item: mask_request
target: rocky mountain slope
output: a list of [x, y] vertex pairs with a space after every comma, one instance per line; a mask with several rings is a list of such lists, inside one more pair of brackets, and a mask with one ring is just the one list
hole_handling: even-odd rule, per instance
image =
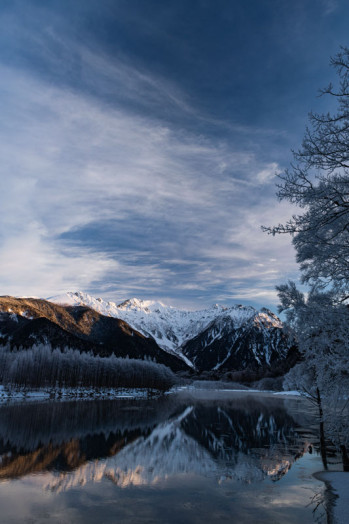
[[147, 358], [168, 366], [175, 371], [179, 371], [189, 369], [184, 361], [174, 355], [169, 354], [160, 349], [154, 340], [145, 336], [120, 319], [105, 316], [86, 306], [62, 306], [45, 300], [28, 298], [0, 297], [0, 343], [10, 343], [12, 347], [29, 347], [37, 343], [50, 343], [55, 347], [61, 348], [66, 346], [84, 351], [91, 351], [102, 356], [110, 356], [113, 352], [116, 356], [142, 359]]
[[270, 313], [261, 312], [245, 319], [242, 323], [237, 322], [230, 316], [221, 315], [210, 323], [204, 330], [195, 337], [184, 344], [181, 349], [184, 355], [194, 364], [195, 368], [205, 371], [225, 369], [229, 370], [248, 369], [257, 369], [261, 366], [265, 368], [270, 367], [277, 362], [286, 358], [288, 351], [288, 343], [281, 327]]
[[215, 305], [207, 309], [196, 311], [187, 311], [165, 305], [159, 302], [141, 300], [134, 298], [117, 305], [113, 302], [107, 302], [80, 292], [70, 293], [48, 299], [60, 304], [89, 306], [100, 313], [123, 320], [145, 336], [154, 339], [160, 348], [169, 353], [178, 356], [188, 365], [197, 371], [257, 369], [262, 367], [267, 368], [285, 360], [290, 345], [284, 333], [280, 319], [270, 311], [264, 308], [259, 311], [254, 308], [238, 305], [230, 307]]

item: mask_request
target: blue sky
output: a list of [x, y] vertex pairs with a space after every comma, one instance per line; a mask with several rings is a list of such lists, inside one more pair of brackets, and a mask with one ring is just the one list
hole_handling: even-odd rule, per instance
[[239, 303], [276, 308], [275, 285], [299, 276], [290, 237], [268, 237], [259, 226], [284, 222], [295, 210], [287, 203], [278, 203], [275, 194], [276, 173], [282, 172], [292, 159], [290, 150], [300, 146], [309, 110], [331, 110], [330, 101], [317, 97], [318, 90], [335, 78], [328, 61], [348, 40], [349, 3], [343, 0], [170, 0], [59, 0], [2, 0], [0, 7], [0, 207], [0, 294], [50, 296], [70, 290], [80, 290], [118, 302], [133, 296], [193, 308], [217, 303], [228, 304]]

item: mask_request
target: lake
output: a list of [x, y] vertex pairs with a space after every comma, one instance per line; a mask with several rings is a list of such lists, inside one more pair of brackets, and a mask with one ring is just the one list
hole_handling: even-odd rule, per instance
[[302, 399], [280, 398], [262, 394], [223, 392], [196, 392], [185, 391], [155, 399], [131, 400], [133, 399], [18, 403], [0, 406], [0, 522], [11, 523], [142, 523], [212, 523], [225, 522], [248, 523], [296, 523], [331, 522], [331, 507], [324, 483], [314, 478], [312, 474], [323, 469], [318, 449], [317, 423], [308, 403]]

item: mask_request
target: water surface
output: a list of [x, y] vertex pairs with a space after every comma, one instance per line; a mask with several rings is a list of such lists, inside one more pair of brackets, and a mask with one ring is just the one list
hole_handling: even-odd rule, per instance
[[215, 395], [211, 392], [208, 399], [204, 393], [199, 399], [184, 393], [151, 400], [114, 400], [31, 403], [0, 406], [0, 521], [6, 523], [131, 523], [199, 523], [205, 522], [270, 523], [328, 522], [330, 516], [323, 499], [325, 485], [311, 474], [322, 469], [321, 459], [317, 451], [317, 427], [315, 418], [303, 400], [279, 399], [261, 395], [228, 393]]

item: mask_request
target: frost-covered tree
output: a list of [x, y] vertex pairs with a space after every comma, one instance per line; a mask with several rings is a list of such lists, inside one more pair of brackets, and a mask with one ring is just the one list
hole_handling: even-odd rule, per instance
[[334, 304], [333, 292], [323, 293], [313, 289], [307, 297], [297, 289], [293, 282], [277, 287], [281, 304], [278, 311], [285, 311], [288, 327], [296, 338], [304, 360], [298, 364], [286, 375], [284, 383], [285, 389], [297, 389], [306, 394], [318, 406], [322, 430], [325, 422], [327, 432], [333, 441], [340, 446], [349, 446], [349, 338], [348, 334], [349, 318], [349, 307], [343, 304]]
[[332, 84], [321, 91], [322, 95], [331, 97], [331, 102], [337, 101], [337, 111], [333, 113], [310, 113], [309, 117], [310, 121], [300, 149], [294, 152], [294, 162], [289, 169], [280, 175], [277, 195], [280, 200], [287, 200], [299, 207], [301, 212], [294, 214], [287, 223], [262, 228], [273, 235], [285, 233], [291, 234], [302, 272], [303, 282], [324, 287], [329, 285], [339, 293], [342, 299], [347, 298], [349, 293], [349, 48], [343, 48], [330, 62], [338, 74], [340, 84], [335, 89]]
[[77, 350], [66, 348], [62, 351], [54, 349], [48, 344], [38, 344], [29, 349], [21, 349], [12, 352], [9, 346], [0, 347], [0, 380], [3, 384], [8, 385], [35, 387], [77, 387], [81, 386], [111, 388], [130, 387], [166, 390], [173, 386], [177, 381], [176, 377], [171, 370], [164, 365], [146, 361], [118, 358], [113, 354], [110, 358], [86, 353], [81, 353]]
[[322, 95], [330, 97], [331, 102], [336, 104], [336, 113], [311, 113], [301, 148], [294, 152], [294, 161], [289, 170], [280, 175], [277, 195], [280, 200], [287, 200], [298, 207], [298, 213], [293, 215], [287, 223], [263, 229], [272, 234], [291, 234], [302, 275], [302, 282], [309, 284], [310, 290], [307, 299], [292, 282], [277, 288], [281, 302], [280, 311], [285, 311], [288, 325], [296, 338], [304, 360], [290, 371], [285, 381], [285, 387], [305, 391], [316, 403], [319, 408], [321, 424], [325, 422], [327, 431], [331, 438], [341, 446], [344, 459], [349, 441], [349, 418], [348, 407], [349, 385], [348, 373], [349, 367], [349, 256], [349, 48], [341, 48], [340, 52], [330, 61], [339, 78], [337, 89], [331, 84], [321, 91]]

